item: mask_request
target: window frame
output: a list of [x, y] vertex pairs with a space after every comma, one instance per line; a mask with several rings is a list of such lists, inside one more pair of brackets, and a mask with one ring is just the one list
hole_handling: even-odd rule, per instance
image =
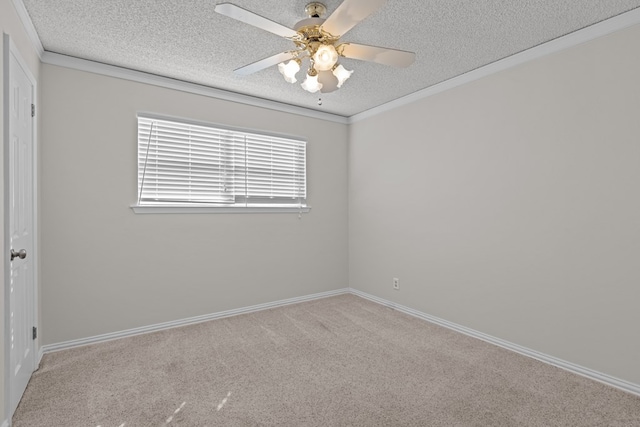
[[[136, 202], [129, 206], [135, 214], [146, 214], [150, 213], [159, 214], [194, 213], [296, 213], [300, 214], [310, 212], [311, 208], [307, 203], [308, 198], [307, 189], [307, 178], [306, 139], [296, 136], [246, 128], [235, 127], [180, 117], [163, 115], [145, 112], [138, 112], [136, 116], [136, 186]], [[306, 197], [299, 202], [288, 204], [279, 203], [271, 206], [267, 203], [248, 204], [243, 196], [236, 196], [246, 202], [229, 205], [219, 205], [211, 203], [157, 203], [141, 204], [139, 198], [139, 160], [138, 156], [140, 143], [138, 134], [140, 125], [139, 118], [167, 121], [188, 125], [209, 127], [217, 130], [235, 132], [266, 137], [282, 138], [303, 143], [305, 144], [304, 171], [305, 193]]]

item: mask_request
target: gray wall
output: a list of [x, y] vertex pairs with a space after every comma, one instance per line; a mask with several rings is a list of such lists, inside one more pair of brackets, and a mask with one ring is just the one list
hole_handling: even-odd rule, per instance
[[[350, 127], [349, 174], [350, 285], [357, 289], [494, 336], [640, 385], [640, 341], [638, 337], [640, 289], [640, 82], [640, 26], [634, 27], [499, 73], [355, 124]], [[400, 278], [400, 291], [392, 291], [392, 277]]]
[[[55, 343], [347, 287], [347, 126], [147, 85], [49, 65], [42, 65], [42, 97], [44, 101], [42, 127], [41, 264], [43, 344]], [[308, 201], [313, 210], [299, 219], [297, 214], [134, 214], [130, 208], [137, 198], [136, 115], [138, 110], [303, 137], [307, 139]]]

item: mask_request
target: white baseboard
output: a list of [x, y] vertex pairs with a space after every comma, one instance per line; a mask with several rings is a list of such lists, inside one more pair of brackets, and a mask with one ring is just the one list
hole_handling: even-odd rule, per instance
[[[622, 390], [640, 396], [640, 385], [616, 378], [581, 366], [480, 332], [419, 311], [352, 288], [341, 289], [241, 308], [142, 327], [75, 340], [41, 346], [38, 356], [38, 363], [44, 354], [48, 353], [112, 340], [152, 332], [243, 314], [344, 294], [349, 293], [404, 313], [455, 331], [484, 341], [523, 355]], [[0, 427], [9, 427], [6, 420]]]
[[348, 288], [350, 293], [391, 308], [404, 313], [455, 331], [484, 341], [523, 355], [560, 368], [565, 370], [625, 391], [640, 396], [640, 385], [616, 378], [546, 354], [500, 339], [466, 327], [421, 312], [369, 294], [352, 288]]
[[343, 288], [338, 290], [319, 293], [267, 303], [236, 309], [167, 322], [105, 334], [53, 344], [45, 345], [40, 348], [40, 358], [44, 354], [91, 344], [99, 343], [121, 338], [183, 326], [199, 323], [216, 319], [254, 312], [323, 298], [349, 293], [349, 288]]
[[38, 370], [43, 357], [44, 353], [45, 352], [43, 347], [40, 347], [37, 354], [36, 366], [35, 369]]

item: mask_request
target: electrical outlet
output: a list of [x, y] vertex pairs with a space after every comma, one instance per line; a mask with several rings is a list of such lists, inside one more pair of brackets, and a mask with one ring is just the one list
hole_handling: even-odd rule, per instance
[[399, 279], [397, 278], [393, 278], [393, 287], [395, 290], [399, 290]]

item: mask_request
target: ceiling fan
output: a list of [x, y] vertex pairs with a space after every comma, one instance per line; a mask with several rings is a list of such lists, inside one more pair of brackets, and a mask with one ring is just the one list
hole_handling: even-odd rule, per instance
[[397, 67], [407, 67], [415, 61], [415, 53], [406, 51], [346, 42], [337, 44], [341, 38], [356, 25], [381, 7], [387, 0], [344, 0], [336, 10], [326, 19], [321, 18], [326, 14], [326, 6], [319, 2], [309, 3], [305, 8], [308, 18], [301, 20], [291, 29], [233, 4], [223, 3], [217, 5], [214, 10], [221, 14], [291, 40], [295, 44], [295, 48], [266, 58], [234, 70], [235, 75], [245, 76], [277, 64], [286, 81], [292, 83], [297, 81], [295, 75], [300, 70], [303, 60], [310, 62], [305, 81], [301, 84], [304, 89], [312, 93], [318, 92], [325, 93], [337, 90], [353, 73], [338, 63], [339, 57], [357, 59]]

